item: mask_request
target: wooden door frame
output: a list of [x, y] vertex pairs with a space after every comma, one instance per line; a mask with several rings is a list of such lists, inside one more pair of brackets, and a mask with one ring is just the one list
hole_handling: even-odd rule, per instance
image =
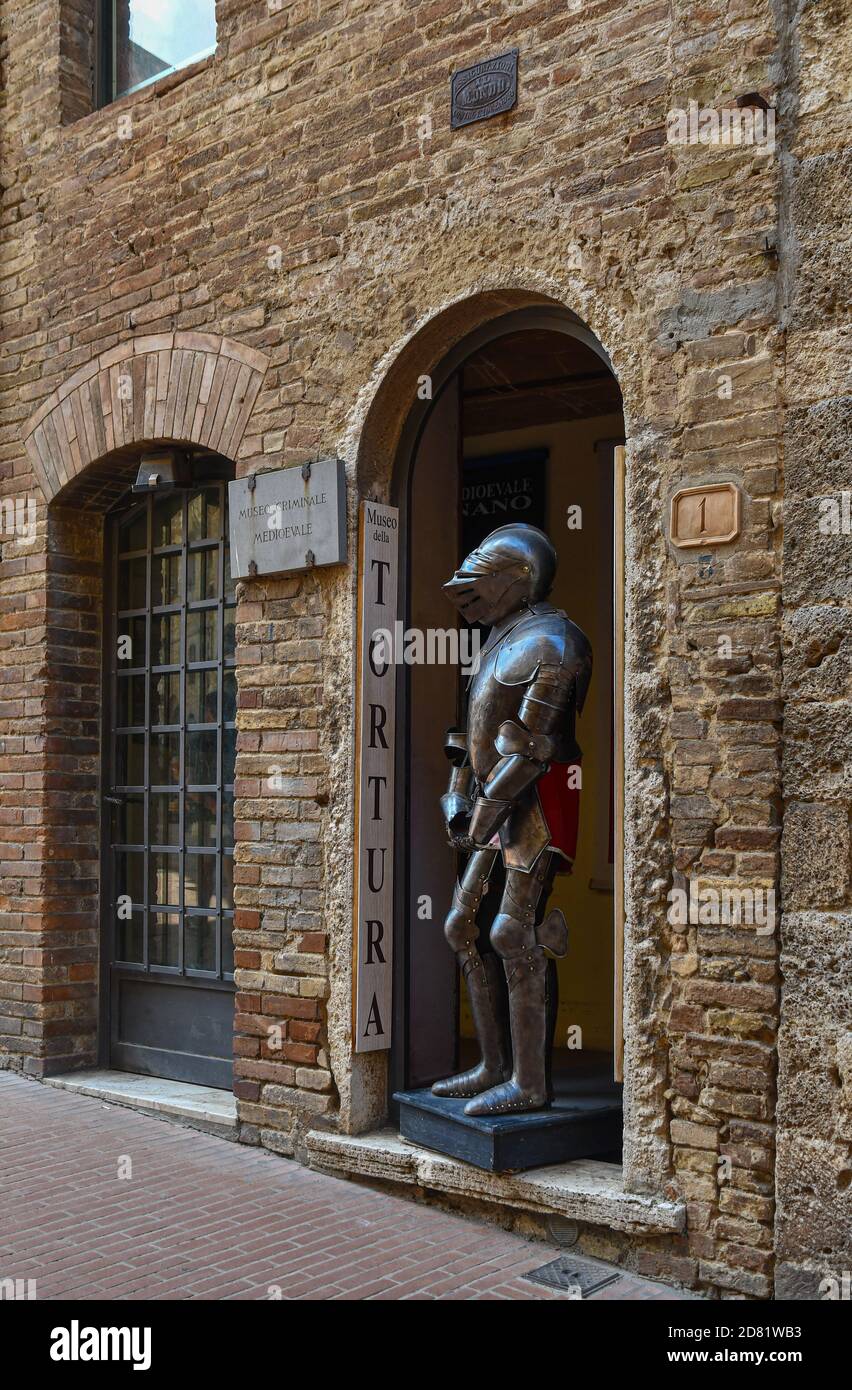
[[613, 585], [614, 604], [613, 625], [613, 783], [614, 920], [614, 1073], [616, 1082], [624, 1082], [624, 930], [625, 922], [624, 853], [625, 759], [624, 736], [625, 598], [625, 471], [626, 445], [617, 445], [613, 452]]

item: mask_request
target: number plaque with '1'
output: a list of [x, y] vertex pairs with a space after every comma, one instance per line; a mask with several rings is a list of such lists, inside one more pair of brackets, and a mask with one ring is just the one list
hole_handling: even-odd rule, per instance
[[733, 483], [725, 482], [681, 489], [671, 498], [670, 535], [672, 543], [679, 548], [697, 547], [727, 543], [737, 539], [741, 528], [741, 496], [739, 488]]

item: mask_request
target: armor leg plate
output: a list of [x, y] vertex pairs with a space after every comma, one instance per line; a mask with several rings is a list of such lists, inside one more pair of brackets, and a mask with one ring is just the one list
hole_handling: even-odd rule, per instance
[[472, 1097], [494, 1086], [509, 1074], [508, 1053], [501, 1017], [499, 967], [492, 954], [480, 955], [476, 944], [479, 934], [476, 917], [496, 855], [496, 850], [480, 850], [472, 855], [454, 892], [452, 907], [445, 923], [445, 937], [454, 950], [465, 980], [482, 1057], [478, 1065], [470, 1070], [435, 1083], [432, 1088], [433, 1094], [442, 1097]]
[[513, 1065], [511, 1077], [481, 1094], [464, 1107], [466, 1115], [484, 1115], [535, 1111], [546, 1107], [552, 1098], [549, 1069], [555, 1006], [555, 967], [537, 941], [536, 910], [541, 897], [552, 876], [549, 854], [544, 853], [530, 874], [509, 870], [500, 912], [493, 923], [491, 939], [496, 951], [502, 956], [508, 986]]

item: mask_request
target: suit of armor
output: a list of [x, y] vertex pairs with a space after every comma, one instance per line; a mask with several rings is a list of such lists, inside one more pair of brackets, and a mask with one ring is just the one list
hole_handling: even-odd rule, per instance
[[[555, 968], [549, 958], [567, 953], [567, 926], [560, 910], [541, 916], [561, 857], [539, 790], [550, 769], [580, 761], [574, 726], [576, 714], [581, 711], [591, 675], [591, 647], [586, 637], [565, 615], [545, 601], [556, 571], [556, 551], [542, 531], [519, 523], [495, 530], [463, 563], [444, 589], [467, 619], [492, 625], [470, 687], [466, 730], [449, 730], [444, 748], [453, 766], [448, 790], [441, 802], [451, 846], [470, 855], [456, 888], [443, 930], [465, 977], [482, 1058], [477, 1067], [432, 1086], [439, 1096], [470, 1097], [465, 1113], [479, 1115], [537, 1110], [551, 1102], [549, 1066], [555, 1013]], [[477, 917], [497, 855], [501, 853], [507, 876], [500, 908], [490, 928], [491, 952], [479, 953]], [[511, 1054], [502, 1021], [498, 957], [502, 959], [508, 989]]]

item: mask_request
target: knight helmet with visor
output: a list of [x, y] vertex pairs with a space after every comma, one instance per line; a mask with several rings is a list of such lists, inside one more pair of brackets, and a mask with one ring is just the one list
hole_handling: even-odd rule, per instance
[[493, 625], [509, 615], [544, 599], [552, 587], [557, 565], [556, 551], [551, 541], [541, 530], [527, 523], [515, 523], [498, 528], [467, 556], [452, 578], [443, 588], [467, 622]]

